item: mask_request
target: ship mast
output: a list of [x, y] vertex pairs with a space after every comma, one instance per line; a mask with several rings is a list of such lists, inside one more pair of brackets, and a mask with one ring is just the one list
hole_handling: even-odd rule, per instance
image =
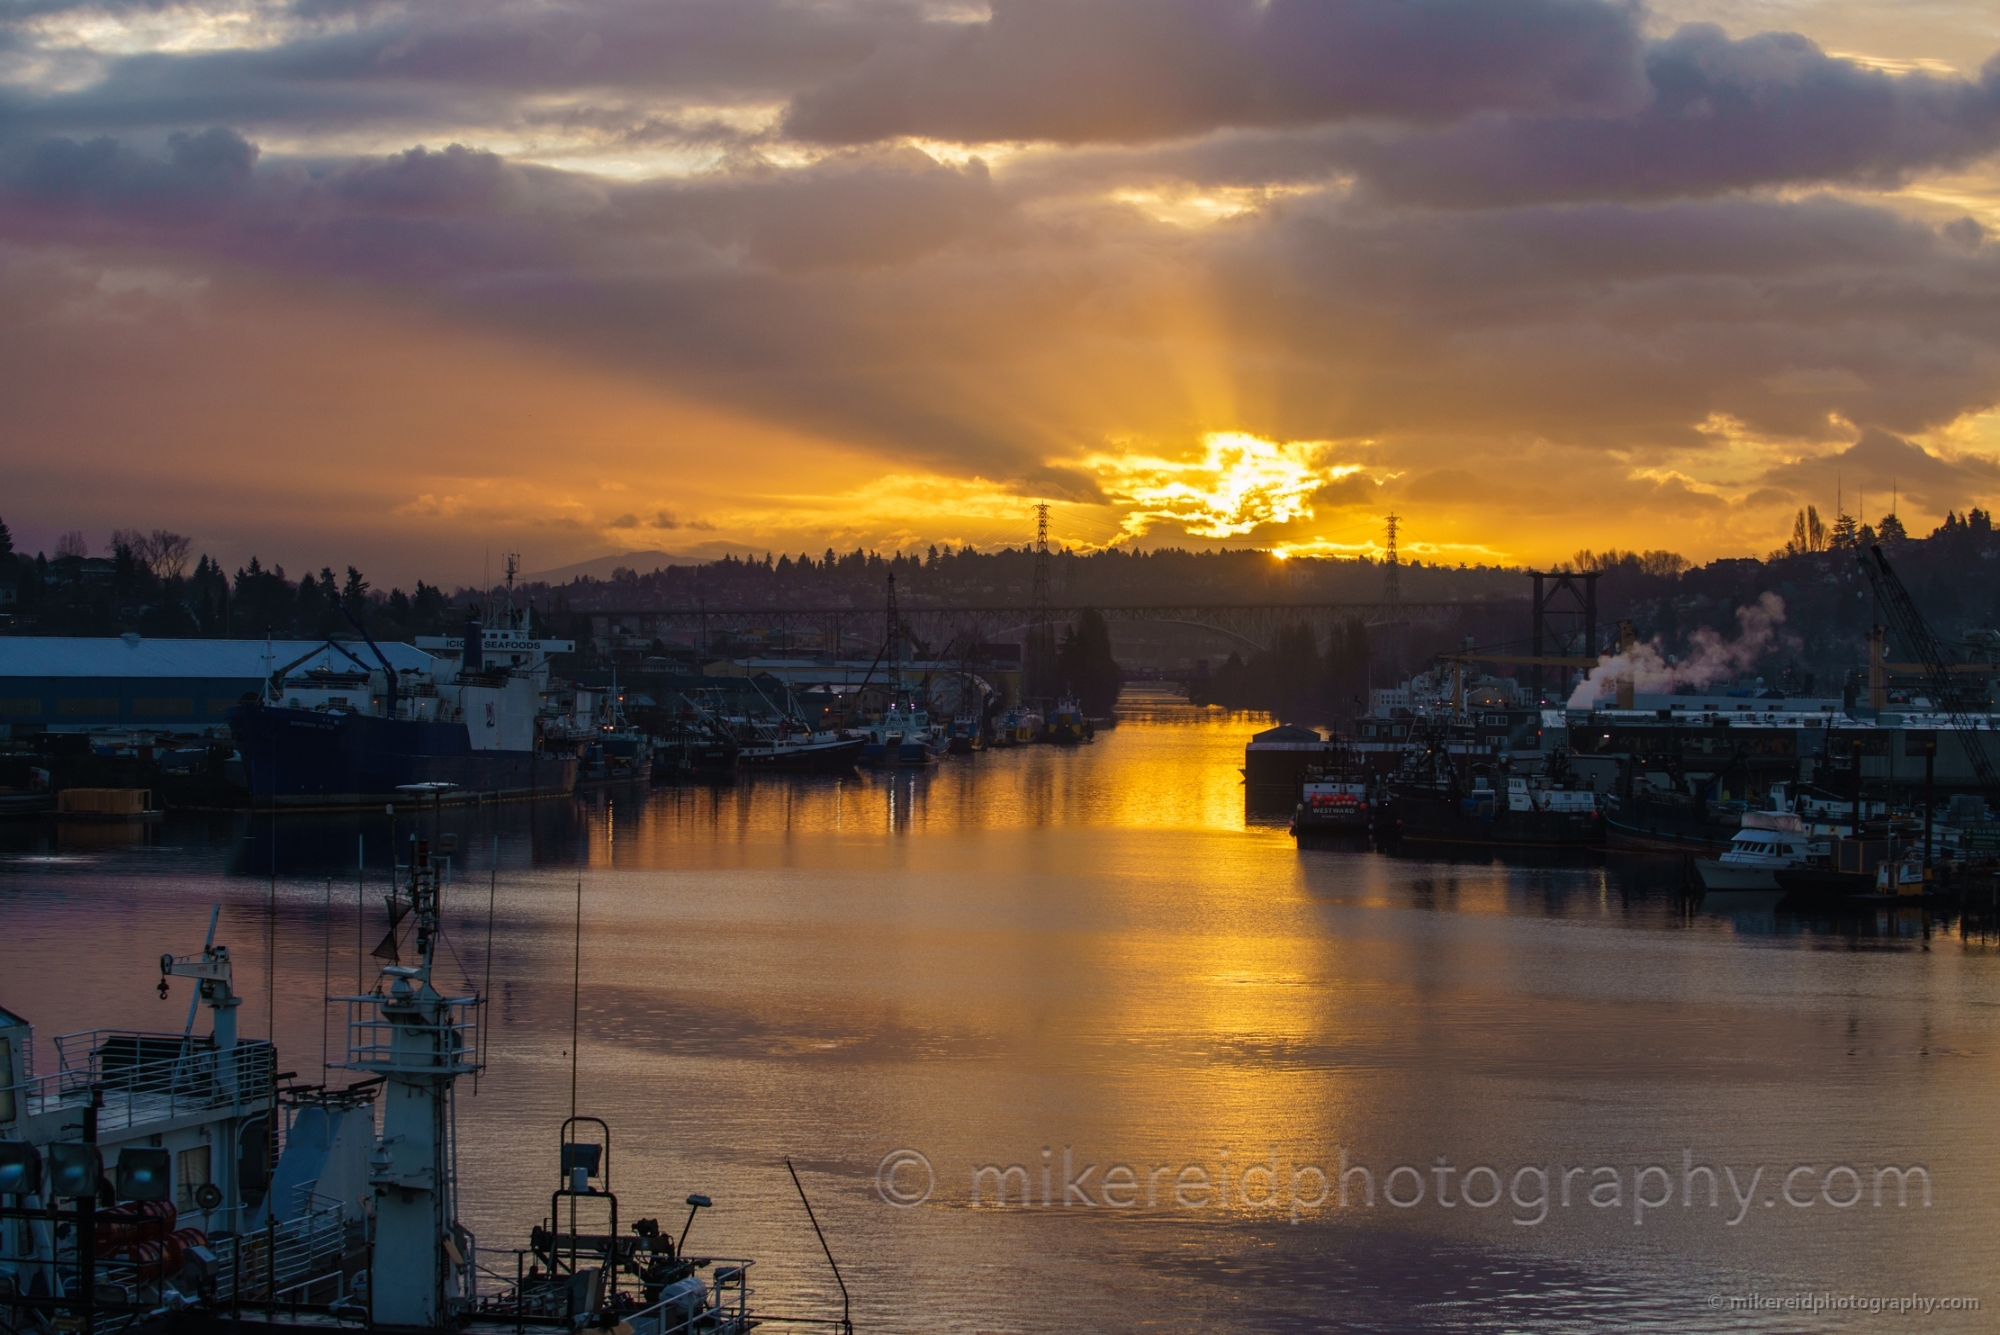
[[[443, 996], [433, 984], [434, 959], [441, 929], [439, 902], [442, 868], [425, 840], [417, 840], [408, 871], [406, 904], [390, 898], [391, 931], [374, 954], [388, 959], [374, 992], [350, 999], [348, 1069], [380, 1077], [385, 1081], [382, 1130], [369, 1164], [375, 1206], [368, 1295], [371, 1324], [432, 1330], [447, 1327], [470, 1310], [475, 1297], [475, 1260], [472, 1237], [457, 1223], [453, 1096], [456, 1078], [478, 1072], [476, 1030], [479, 996]], [[401, 964], [398, 936], [405, 920], [414, 920], [414, 963]]]

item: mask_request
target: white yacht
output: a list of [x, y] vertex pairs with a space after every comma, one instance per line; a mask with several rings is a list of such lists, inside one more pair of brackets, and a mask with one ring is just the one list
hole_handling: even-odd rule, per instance
[[1728, 850], [1714, 860], [1699, 860], [1694, 864], [1711, 901], [1723, 895], [1759, 897], [1774, 906], [1783, 895], [1775, 876], [1778, 871], [1806, 867], [1828, 856], [1828, 843], [1813, 836], [1799, 816], [1784, 812], [1747, 812]]

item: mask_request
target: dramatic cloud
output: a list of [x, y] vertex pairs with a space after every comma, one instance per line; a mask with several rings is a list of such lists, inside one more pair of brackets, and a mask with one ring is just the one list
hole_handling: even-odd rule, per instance
[[1955, 165], [2000, 149], [2000, 61], [1989, 62], [1977, 82], [1916, 72], [1894, 75], [1828, 56], [1812, 43], [1794, 34], [1763, 34], [1735, 42], [1713, 25], [1692, 25], [1650, 48], [1644, 65], [1649, 96], [1629, 115], [1481, 116], [1437, 134], [1346, 138], [1331, 153], [1388, 195], [1433, 203], [1476, 204], [1567, 198], [1674, 197], [1770, 183], [1858, 181], [1878, 186], [1900, 185], [1921, 168]]
[[[1427, 551], [1562, 557], [1580, 546], [1677, 546], [1692, 555], [1765, 550], [1848, 475], [1895, 478], [1927, 513], [2000, 499], [2000, 421], [1999, 65], [1837, 55], [1794, 33], [1725, 32], [1598, 0], [1002, 0], [985, 9], [855, 0], [443, 0], [427, 3], [16, 4], [0, 21], [0, 387], [34, 422], [10, 437], [10, 507], [47, 509], [50, 529], [192, 522], [122, 509], [101, 523], [60, 463], [142, 448], [158, 505], [249, 494], [278, 535], [319, 524], [467, 550], [515, 533], [542, 566], [673, 533], [677, 549], [1006, 539], [1036, 496], [1060, 501], [1078, 540], [1258, 542], [1297, 552], [1358, 550], [1394, 505]], [[308, 504], [257, 450], [302, 431], [372, 453]]]
[[1638, 97], [1639, 8], [1593, 0], [1220, 0], [993, 0], [988, 20], [934, 20], [909, 40], [885, 46], [857, 67], [793, 99], [784, 127], [802, 139], [851, 144], [907, 135], [971, 142], [1134, 140], [1193, 134], [1224, 126], [1295, 125], [1367, 117], [1437, 120], [1483, 109], [1542, 111], [1574, 107], [1611, 108]]

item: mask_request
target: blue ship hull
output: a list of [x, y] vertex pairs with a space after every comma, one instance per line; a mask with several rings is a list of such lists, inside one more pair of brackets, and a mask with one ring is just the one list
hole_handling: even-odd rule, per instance
[[387, 719], [369, 715], [242, 704], [227, 715], [243, 761], [246, 785], [256, 801], [284, 806], [352, 806], [412, 800], [398, 789], [407, 784], [444, 783], [456, 786], [443, 800], [510, 798], [566, 794], [576, 785], [577, 756], [535, 751], [473, 750], [465, 724]]

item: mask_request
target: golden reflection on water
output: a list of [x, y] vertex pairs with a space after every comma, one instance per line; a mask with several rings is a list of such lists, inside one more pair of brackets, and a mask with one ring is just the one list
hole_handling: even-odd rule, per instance
[[[459, 1108], [468, 1214], [484, 1245], [513, 1246], [548, 1203], [556, 1128], [568, 1110], [572, 995], [580, 1013], [580, 1105], [617, 1128], [621, 1201], [656, 1214], [691, 1190], [713, 1195], [701, 1244], [753, 1254], [769, 1297], [831, 1292], [782, 1160], [797, 1159], [871, 1330], [1469, 1329], [1469, 1282], [1528, 1302], [1491, 1328], [1606, 1330], [1631, 1313], [1679, 1313], [1709, 1293], [1792, 1287], [1946, 1291], [1979, 1268], [2000, 1210], [1989, 1127], [1999, 1115], [1994, 958], [1979, 942], [1871, 939], [1684, 915], [1648, 868], [1592, 858], [1554, 866], [1391, 858], [1359, 849], [1297, 850], [1280, 827], [1247, 822], [1238, 766], [1261, 717], [1156, 708], [1074, 751], [1037, 747], [950, 758], [925, 771], [785, 778], [450, 814], [469, 851], [501, 846], [497, 877], [471, 856], [448, 913], [453, 970], [482, 968], [489, 887], [495, 909], [491, 1068]], [[380, 938], [379, 877], [364, 932], [351, 916], [353, 828], [288, 823], [275, 887], [255, 828], [161, 829], [161, 848], [5, 860], [0, 1000], [53, 1032], [162, 1014], [150, 960], [195, 941], [218, 899], [245, 995], [261, 997], [266, 895], [278, 905], [280, 1042], [309, 1070], [321, 1044], [321, 973], [352, 981], [359, 947]], [[1576, 1208], [1535, 1229], [1464, 1210], [1321, 1214], [1293, 1228], [1247, 1207], [1146, 1214], [971, 1207], [969, 1171], [981, 1163], [1132, 1165], [1336, 1164], [1343, 1148], [1371, 1164], [1677, 1162], [1684, 1146], [1720, 1163], [1838, 1162], [1865, 1155], [1933, 1165], [1944, 1207], [1929, 1215], [1776, 1211], [1737, 1231], [1696, 1210], [1647, 1221]], [[922, 1209], [896, 1211], [872, 1194], [875, 1165], [899, 1146], [931, 1156], [940, 1186]], [[55, 958], [83, 984], [65, 1007], [16, 984]], [[582, 881], [581, 977], [573, 974], [578, 880]]]
[[691, 837], [721, 843], [832, 836], [923, 835], [1066, 826], [1130, 830], [1243, 831], [1246, 823], [1241, 771], [1244, 745], [1252, 734], [1271, 725], [1268, 715], [1156, 703], [1120, 712], [1127, 726], [1102, 729], [1093, 743], [1071, 748], [1042, 745], [1005, 748], [946, 758], [926, 767], [866, 769], [846, 776], [743, 775], [729, 785], [696, 785], [607, 798], [605, 818], [590, 834], [590, 866], [673, 866], [677, 850]]

